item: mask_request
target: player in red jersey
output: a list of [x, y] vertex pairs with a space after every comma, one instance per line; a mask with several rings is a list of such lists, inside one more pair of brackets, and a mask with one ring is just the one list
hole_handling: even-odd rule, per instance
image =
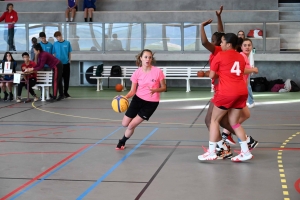
[[246, 63], [242, 55], [235, 51], [235, 49], [238, 43], [238, 37], [232, 33], [227, 33], [222, 38], [221, 47], [223, 51], [218, 53], [211, 64], [210, 78], [214, 78], [219, 77], [218, 93], [216, 92], [212, 101], [214, 104], [210, 127], [210, 133], [209, 150], [202, 155], [197, 156], [199, 160], [214, 160], [218, 158], [215, 151], [218, 140], [220, 136], [219, 127], [221, 119], [228, 113], [228, 119], [231, 126], [236, 134], [241, 140], [240, 144], [242, 149], [240, 154], [231, 159], [233, 161], [243, 161], [252, 159], [253, 155], [250, 153], [246, 139], [245, 131], [239, 123], [239, 118], [243, 107], [245, 107], [248, 95], [246, 84], [243, 78], [243, 75]]
[[[222, 49], [220, 45], [222, 36], [226, 35], [222, 32], [224, 31], [222, 23], [221, 15], [223, 8], [223, 6], [221, 6], [219, 11], [215, 11], [218, 19], [218, 32], [215, 32], [212, 36], [211, 42], [208, 41], [204, 28], [206, 26], [212, 22], [212, 18], [206, 21], [201, 23], [201, 27], [200, 28], [202, 45], [209, 51], [211, 52], [209, 59], [209, 61], [210, 65], [214, 58], [218, 53], [222, 51]], [[221, 136], [221, 134], [218, 140], [218, 149], [217, 156], [218, 154], [218, 159], [231, 158], [232, 154], [230, 150], [230, 146], [225, 144]], [[208, 129], [209, 130], [214, 103], [211, 100], [205, 118], [205, 123]], [[234, 132], [229, 123], [227, 117], [225, 117], [220, 121], [220, 125], [230, 131]], [[218, 80], [212, 79], [212, 81], [213, 87], [215, 92], [217, 92], [218, 82]]]

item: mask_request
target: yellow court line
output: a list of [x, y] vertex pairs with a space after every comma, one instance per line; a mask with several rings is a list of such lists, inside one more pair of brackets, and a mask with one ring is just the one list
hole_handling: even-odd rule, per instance
[[282, 160], [282, 152], [283, 152], [282, 148], [286, 148], [285, 147], [288, 143], [291, 140], [296, 136], [300, 134], [300, 132], [296, 132], [298, 133], [292, 135], [292, 137], [290, 137], [286, 140], [285, 141], [280, 148], [282, 149], [278, 150], [277, 162], [279, 163], [278, 166], [279, 170], [279, 174], [282, 185], [284, 200], [288, 200], [291, 198], [288, 198], [289, 194], [287, 184], [286, 186], [286, 182], [287, 182], [285, 178], [286, 178], [284, 171], [285, 171], [283, 167]]

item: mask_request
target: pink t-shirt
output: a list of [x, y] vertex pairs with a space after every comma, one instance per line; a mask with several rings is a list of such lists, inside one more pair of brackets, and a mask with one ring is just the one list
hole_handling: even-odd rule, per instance
[[154, 102], [159, 102], [160, 98], [160, 93], [156, 92], [152, 95], [151, 96], [151, 92], [149, 88], [159, 88], [160, 86], [160, 81], [164, 79], [165, 79], [165, 75], [163, 74], [162, 70], [154, 66], [151, 66], [151, 70], [147, 73], [145, 73], [142, 69], [142, 67], [140, 67], [132, 74], [131, 79], [132, 83], [137, 83], [138, 85], [136, 95], [140, 98], [147, 101]]
[[[246, 69], [247, 68], [251, 68], [251, 67], [248, 57], [242, 52], [239, 53], [243, 56], [243, 57], [246, 63], [245, 68]], [[247, 82], [249, 75], [250, 74], [244, 74], [243, 77], [246, 83], [247, 83]]]

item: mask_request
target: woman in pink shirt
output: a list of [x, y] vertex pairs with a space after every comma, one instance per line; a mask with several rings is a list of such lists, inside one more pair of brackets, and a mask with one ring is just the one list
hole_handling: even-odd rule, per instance
[[131, 88], [127, 95], [124, 96], [127, 98], [133, 97], [129, 107], [122, 121], [122, 125], [127, 128], [123, 137], [117, 145], [116, 150], [124, 150], [126, 141], [132, 136], [136, 127], [145, 120], [148, 120], [155, 111], [159, 104], [160, 98], [160, 92], [164, 92], [166, 90], [165, 77], [162, 70], [152, 65], [155, 60], [152, 51], [147, 49], [145, 49], [136, 56], [136, 64], [139, 68], [132, 74], [131, 79], [132, 83]]

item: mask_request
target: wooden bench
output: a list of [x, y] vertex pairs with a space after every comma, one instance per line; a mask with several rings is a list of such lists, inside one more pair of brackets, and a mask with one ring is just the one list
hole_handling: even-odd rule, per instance
[[[45, 91], [47, 95], [47, 99], [51, 98], [50, 97], [50, 88], [52, 85], [52, 71], [37, 71], [37, 81], [35, 86], [33, 87], [37, 87], [40, 88], [43, 92], [42, 91], [42, 96], [41, 101], [45, 101]], [[16, 99], [17, 91], [17, 85], [18, 85], [17, 83], [14, 87], [14, 99]], [[20, 73], [22, 71], [17, 71], [17, 73]]]
[[[163, 72], [165, 74], [166, 80], [176, 79], [179, 80], [186, 80], [186, 92], [190, 92], [191, 90], [190, 84], [190, 80], [212, 80], [208, 77], [197, 77], [197, 72], [200, 70], [206, 71], [209, 70], [209, 66], [205, 67], [197, 67], [179, 66], [173, 67], [169, 66], [171, 67], [159, 67]], [[109, 77], [110, 75], [110, 71], [111, 67], [109, 66], [104, 66], [103, 69], [102, 77], [96, 76], [96, 72], [97, 66], [93, 66], [93, 76], [89, 77], [92, 79], [96, 79], [97, 81], [97, 91], [103, 90], [103, 79], [120, 79], [121, 83], [123, 86], [123, 90], [126, 90], [125, 80], [130, 78], [133, 73], [137, 68], [136, 66], [122, 66], [122, 77]], [[211, 92], [213, 92], [213, 85], [211, 85]]]

